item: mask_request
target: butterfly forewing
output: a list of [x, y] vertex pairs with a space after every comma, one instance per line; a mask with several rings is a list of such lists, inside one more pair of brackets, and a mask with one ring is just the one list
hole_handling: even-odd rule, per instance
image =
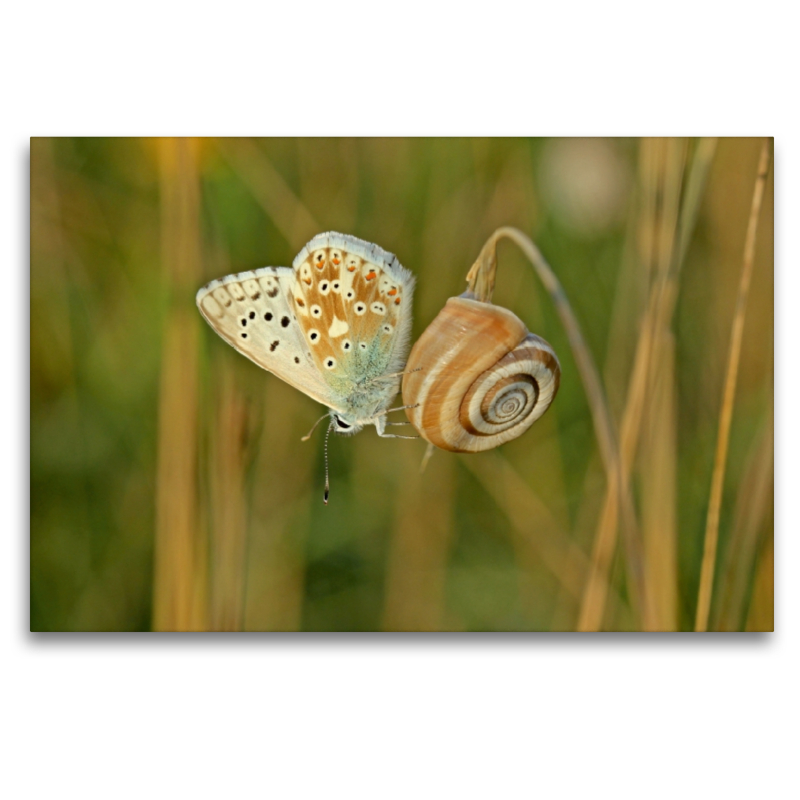
[[317, 368], [312, 349], [305, 341], [296, 318], [292, 288], [296, 280], [293, 269], [268, 267], [227, 277], [210, 282], [197, 293], [197, 303], [203, 315], [215, 331], [230, 344], [257, 364], [322, 403], [331, 406], [330, 393]]
[[399, 264], [394, 256], [378, 247], [353, 237], [330, 233], [319, 235], [310, 241], [294, 261], [295, 281], [291, 300], [304, 340], [323, 379], [339, 394], [346, 395], [346, 388], [359, 381], [365, 382], [402, 368], [411, 320], [410, 307], [413, 288], [413, 276]]

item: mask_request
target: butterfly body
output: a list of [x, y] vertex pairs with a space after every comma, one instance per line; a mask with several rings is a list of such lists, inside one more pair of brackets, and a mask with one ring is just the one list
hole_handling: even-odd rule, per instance
[[316, 236], [297, 255], [291, 267], [268, 267], [211, 281], [197, 293], [197, 307], [215, 331], [239, 352], [330, 409], [333, 431], [344, 434], [357, 433], [364, 425], [375, 424], [379, 435], [385, 435], [386, 413], [400, 386], [400, 377], [408, 351], [414, 278], [412, 274], [399, 264], [395, 256], [370, 243], [343, 234], [327, 233]]

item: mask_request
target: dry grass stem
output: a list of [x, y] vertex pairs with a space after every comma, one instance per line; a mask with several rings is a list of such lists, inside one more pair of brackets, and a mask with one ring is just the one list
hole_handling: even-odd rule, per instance
[[201, 281], [199, 229], [200, 191], [194, 142], [181, 139], [161, 141], [163, 240], [163, 260], [175, 306], [168, 312], [164, 337], [159, 406], [153, 625], [157, 631], [204, 630], [206, 594], [205, 543], [201, 538], [197, 507], [197, 452], [199, 319], [193, 303], [187, 302]]
[[774, 458], [774, 417], [770, 408], [769, 419], [754, 444], [752, 455], [748, 458], [741, 482], [742, 486], [750, 487], [748, 492], [740, 492], [737, 498], [732, 532], [724, 567], [721, 569], [718, 593], [717, 619], [713, 629], [725, 631], [737, 631], [742, 629], [743, 615], [759, 546], [763, 535], [764, 527], [773, 512]]
[[[668, 333], [677, 297], [677, 285], [682, 265], [699, 209], [699, 201], [716, 147], [716, 140], [701, 140], [694, 153], [679, 214], [676, 207], [680, 197], [678, 189], [685, 157], [681, 144], [666, 140], [644, 140], [642, 144], [644, 179], [643, 219], [639, 230], [643, 240], [642, 257], [652, 283], [637, 343], [620, 430], [621, 472], [619, 479], [623, 488], [621, 496], [609, 482], [595, 540], [592, 557], [594, 568], [584, 596], [579, 623], [579, 630], [598, 630], [603, 620], [605, 601], [604, 591], [616, 544], [618, 496], [630, 497], [628, 484], [639, 440], [639, 434], [650, 381], [657, 372], [651, 364], [654, 342]], [[655, 602], [642, 584], [638, 595], [643, 627], [651, 630], [660, 627]], [[644, 580], [644, 573], [631, 575], [632, 581]], [[629, 556], [628, 565], [637, 564], [638, 560]], [[628, 544], [638, 550], [636, 537]]]
[[219, 389], [215, 398], [216, 418], [211, 428], [210, 468], [211, 522], [211, 583], [210, 612], [211, 626], [213, 630], [233, 631], [242, 629], [246, 575], [245, 555], [246, 550], [247, 510], [245, 493], [246, 443], [248, 423], [247, 405], [236, 384], [232, 366], [227, 358], [219, 359], [214, 371]]
[[728, 363], [724, 385], [706, 527], [695, 623], [695, 631], [700, 632], [707, 630], [716, 560], [720, 511], [722, 499], [727, 454], [746, 309], [754, 262], [756, 238], [760, 211], [769, 171], [771, 156], [770, 149], [771, 139], [765, 139], [761, 151], [745, 242], [742, 272], [732, 326]]
[[675, 383], [675, 338], [670, 332], [663, 330], [655, 343], [652, 361], [653, 373], [644, 413], [639, 462], [642, 532], [645, 560], [645, 575], [653, 605], [653, 628], [662, 631], [673, 631], [678, 629], [677, 464], [677, 389]]

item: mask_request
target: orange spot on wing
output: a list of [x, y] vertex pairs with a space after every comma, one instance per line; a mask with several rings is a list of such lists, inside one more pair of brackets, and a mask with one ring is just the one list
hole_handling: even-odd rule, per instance
[[398, 297], [394, 300], [395, 305], [399, 305], [402, 298]]
[[356, 267], [354, 266], [350, 266], [347, 268], [349, 272], [351, 272], [355, 271]]
[[308, 285], [311, 285], [312, 282], [310, 278], [303, 278], [302, 281]]
[[393, 288], [387, 293], [391, 296], [393, 296], [397, 294], [397, 289], [395, 288]]
[[376, 274], [374, 270], [372, 270], [367, 274], [366, 279], [367, 281], [374, 280], [372, 279], [376, 278]]
[[340, 264], [340, 260], [336, 258], [334, 258], [333, 261], [334, 265], [338, 265], [337, 266]]

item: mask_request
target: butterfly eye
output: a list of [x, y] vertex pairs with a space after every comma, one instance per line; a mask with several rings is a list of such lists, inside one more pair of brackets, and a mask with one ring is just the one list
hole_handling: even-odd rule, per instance
[[315, 304], [310, 307], [310, 311], [313, 317], [318, 318], [320, 317], [322, 312], [320, 306]]
[[363, 302], [359, 302], [354, 306], [355, 313], [359, 316], [364, 314], [366, 310], [366, 306]]
[[336, 360], [331, 357], [329, 357], [325, 359], [324, 364], [326, 368], [330, 370], [335, 368], [336, 364]]
[[344, 422], [344, 421], [337, 417], [336, 422], [338, 427], [343, 430], [347, 430], [351, 428], [352, 426]]
[[313, 329], [308, 332], [308, 336], [309, 340], [313, 343], [317, 343], [319, 341], [320, 333], [316, 330]]

